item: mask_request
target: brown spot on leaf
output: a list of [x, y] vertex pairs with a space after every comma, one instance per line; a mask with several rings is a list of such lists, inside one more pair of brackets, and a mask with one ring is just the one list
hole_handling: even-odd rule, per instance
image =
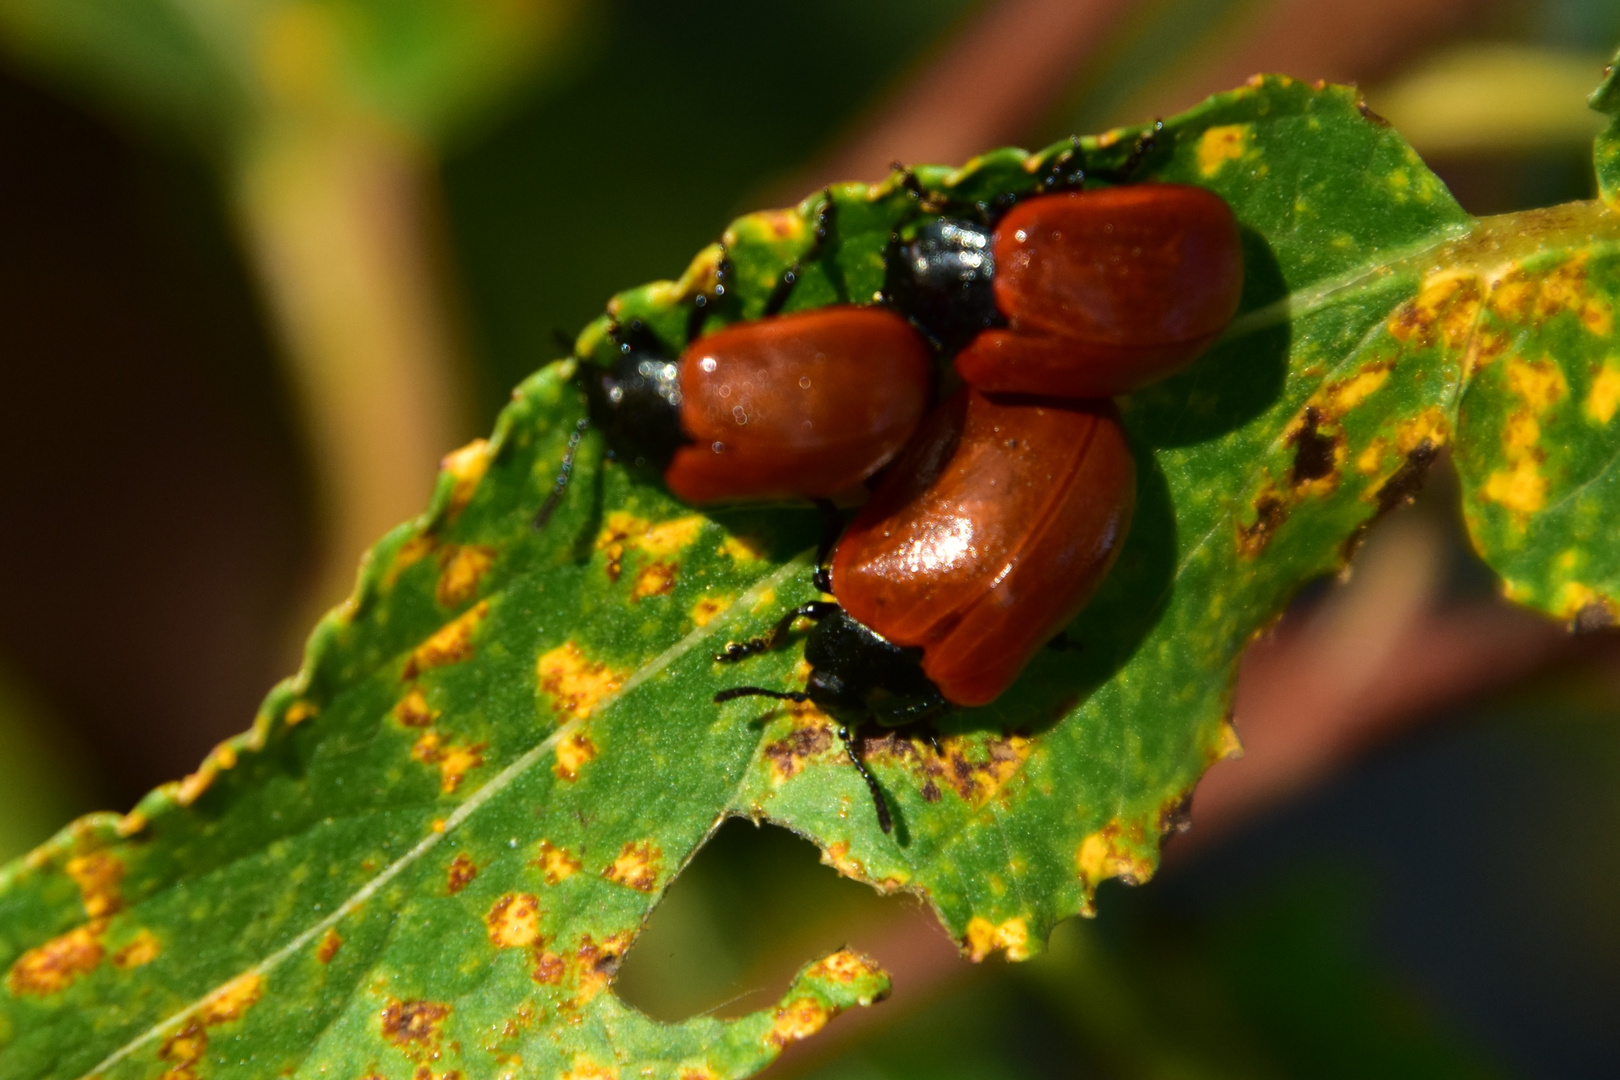
[[605, 663], [590, 661], [576, 643], [569, 641], [541, 655], [536, 663], [539, 689], [551, 699], [553, 711], [560, 714], [570, 712], [580, 718], [588, 717], [602, 700], [616, 692], [623, 681], [623, 675], [610, 669]]
[[1239, 554], [1250, 559], [1257, 558], [1266, 548], [1277, 530], [1288, 517], [1288, 505], [1268, 482], [1254, 501], [1255, 521], [1248, 525], [1239, 524], [1237, 528], [1237, 546]]
[[538, 951], [530, 977], [536, 982], [545, 985], [556, 986], [560, 984], [566, 969], [566, 964], [562, 957], [550, 951]]
[[474, 653], [473, 639], [478, 626], [488, 613], [489, 605], [486, 599], [442, 627], [413, 651], [404, 668], [403, 679], [413, 679], [422, 671], [468, 660]]
[[381, 1014], [381, 1032], [386, 1039], [412, 1057], [423, 1055], [437, 1057], [442, 1024], [451, 1012], [451, 1005], [425, 1000], [391, 1000]]
[[454, 895], [460, 892], [477, 877], [478, 869], [475, 863], [465, 852], [458, 853], [447, 869], [447, 878], [446, 887], [449, 894]]
[[1295, 457], [1292, 468], [1292, 482], [1296, 486], [1330, 476], [1335, 468], [1335, 451], [1343, 436], [1332, 437], [1322, 435], [1320, 431], [1322, 415], [1316, 407], [1307, 405], [1302, 426], [1292, 433], [1288, 441], [1295, 446]]
[[493, 548], [482, 545], [450, 545], [440, 556], [441, 572], [436, 585], [435, 598], [441, 606], [456, 607], [472, 599], [477, 593], [480, 581], [493, 564], [496, 554]]
[[878, 740], [863, 738], [863, 753], [870, 757], [918, 757], [922, 771], [928, 778], [941, 780], [955, 790], [963, 800], [973, 805], [984, 805], [1018, 772], [1029, 755], [1032, 745], [1028, 738], [1017, 734], [988, 738], [980, 745], [967, 736], [944, 736], [939, 739], [944, 758], [920, 754], [910, 740], [891, 733]]
[[160, 941], [149, 930], [142, 928], [132, 940], [114, 953], [112, 958], [115, 965], [121, 969], [128, 969], [143, 966], [157, 958], [161, 951]]
[[1416, 348], [1429, 348], [1442, 344], [1449, 349], [1458, 350], [1466, 344], [1477, 322], [1482, 300], [1481, 284], [1472, 271], [1453, 269], [1434, 274], [1424, 280], [1416, 297], [1396, 309], [1386, 324], [1389, 333], [1398, 341]]
[[778, 1049], [810, 1037], [820, 1031], [833, 1017], [832, 1011], [816, 998], [802, 997], [789, 1002], [779, 1008], [774, 1016], [772, 1026], [765, 1036], [765, 1042]]
[[828, 751], [833, 746], [833, 734], [829, 721], [813, 708], [794, 712], [794, 727], [786, 736], [765, 745], [762, 752], [768, 764], [773, 782], [780, 785], [801, 771], [806, 761]]
[[64, 870], [78, 887], [86, 914], [94, 920], [117, 912], [122, 906], [120, 887], [125, 870], [123, 862], [108, 851], [97, 851], [69, 859]]
[[332, 928], [328, 928], [322, 938], [316, 952], [316, 957], [321, 964], [329, 964], [343, 945], [343, 938]]
[[440, 713], [430, 708], [422, 691], [414, 685], [407, 694], [396, 705], [393, 711], [395, 717], [400, 724], [408, 728], [421, 728], [430, 726]]
[[583, 1004], [598, 994], [609, 985], [618, 968], [632, 936], [628, 931], [609, 936], [598, 945], [589, 933], [583, 936], [576, 953], [578, 993], [576, 1004]]
[[612, 882], [643, 892], [652, 892], [658, 882], [662, 854], [660, 848], [651, 840], [627, 842], [613, 863], [603, 869], [602, 876]]
[[528, 947], [540, 941], [540, 923], [542, 912], [536, 895], [528, 893], [509, 893], [497, 898], [485, 918], [489, 939], [498, 948]]
[[195, 1068], [202, 1060], [207, 1048], [208, 1036], [203, 1026], [196, 1017], [192, 1017], [181, 1030], [165, 1039], [159, 1050], [160, 1059], [173, 1063], [159, 1080], [195, 1080], [196, 1075]]
[[1158, 827], [1161, 835], [1181, 834], [1190, 830], [1192, 826], [1191, 806], [1192, 808], [1192, 792], [1189, 791], [1166, 802], [1160, 809]]
[[547, 885], [555, 885], [571, 876], [581, 868], [581, 861], [569, 853], [566, 849], [555, 846], [548, 841], [543, 840], [538, 843], [538, 857], [535, 864], [543, 873]]
[[554, 774], [566, 782], [571, 782], [577, 779], [581, 769], [597, 755], [597, 748], [591, 739], [582, 731], [576, 731], [558, 743], [556, 749], [556, 758], [553, 768]]
[[49, 996], [63, 991], [81, 976], [88, 974], [98, 967], [105, 953], [101, 938], [106, 926], [106, 920], [96, 920], [65, 933], [23, 953], [13, 965], [7, 977], [7, 985], [14, 996]]

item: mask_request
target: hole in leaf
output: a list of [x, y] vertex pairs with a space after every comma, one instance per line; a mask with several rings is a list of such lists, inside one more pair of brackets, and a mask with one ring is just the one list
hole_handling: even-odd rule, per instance
[[816, 846], [784, 829], [733, 819], [726, 822], [671, 886], [628, 953], [615, 981], [615, 990], [624, 1002], [659, 1021], [674, 1022], [705, 1013], [729, 1019], [776, 1003], [803, 965], [845, 946], [862, 949], [882, 962], [893, 947], [898, 926], [906, 926], [905, 939], [922, 938], [921, 948], [955, 963], [955, 947], [936, 924], [919, 934], [912, 925], [934, 919], [911, 898], [887, 898], [821, 864]]

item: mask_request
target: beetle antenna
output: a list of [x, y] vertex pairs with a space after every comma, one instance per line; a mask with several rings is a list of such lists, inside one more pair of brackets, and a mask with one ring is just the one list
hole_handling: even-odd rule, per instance
[[812, 601], [790, 611], [783, 615], [767, 634], [742, 642], [728, 642], [722, 651], [714, 656], [714, 661], [722, 663], [735, 662], [779, 647], [794, 622], [801, 616], [818, 622], [840, 609], [835, 602]]
[[762, 697], [804, 704], [810, 700], [809, 695], [803, 691], [786, 692], [757, 687], [744, 686], [718, 691], [713, 698], [713, 702], [719, 704], [745, 697]]
[[849, 758], [865, 782], [873, 798], [879, 825], [882, 832], [887, 835], [892, 832], [892, 820], [890, 811], [882, 791], [873, 775], [867, 768], [857, 752], [849, 726], [839, 726], [838, 736], [843, 743]]
[[577, 448], [590, 423], [589, 416], [580, 419], [570, 434], [553, 487], [533, 519], [533, 528], [537, 530], [544, 529], [559, 506], [570, 481], [574, 461]]

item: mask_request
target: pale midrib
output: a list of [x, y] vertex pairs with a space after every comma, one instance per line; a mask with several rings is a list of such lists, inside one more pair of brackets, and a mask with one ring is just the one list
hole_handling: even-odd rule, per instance
[[303, 931], [256, 964], [232, 977], [117, 1049], [79, 1079], [88, 1080], [102, 1074], [140, 1049], [180, 1026], [230, 984], [249, 975], [264, 977], [347, 917], [399, 875], [426, 855], [490, 800], [497, 796], [566, 738], [590, 720], [608, 711], [648, 680], [662, 672], [706, 638], [714, 637], [742, 612], [750, 611], [762, 596], [805, 567], [811, 553], [805, 551], [760, 580], [709, 623], [696, 628], [625, 681], [617, 691], [605, 698], [590, 717], [574, 719], [560, 726], [542, 742], [519, 756], [457, 806], [444, 820], [442, 830], [432, 832], [363, 885], [332, 912]]

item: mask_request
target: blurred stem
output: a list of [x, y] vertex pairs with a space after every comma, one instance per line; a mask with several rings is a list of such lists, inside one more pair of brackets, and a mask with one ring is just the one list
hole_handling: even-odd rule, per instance
[[436, 172], [428, 155], [405, 139], [372, 123], [295, 124], [271, 129], [249, 146], [236, 176], [236, 196], [252, 258], [261, 276], [300, 408], [317, 487], [322, 534], [309, 596], [297, 620], [346, 596], [361, 553], [392, 526], [425, 508], [439, 456], [455, 444], [463, 426], [464, 399], [432, 224], [440, 219]]

